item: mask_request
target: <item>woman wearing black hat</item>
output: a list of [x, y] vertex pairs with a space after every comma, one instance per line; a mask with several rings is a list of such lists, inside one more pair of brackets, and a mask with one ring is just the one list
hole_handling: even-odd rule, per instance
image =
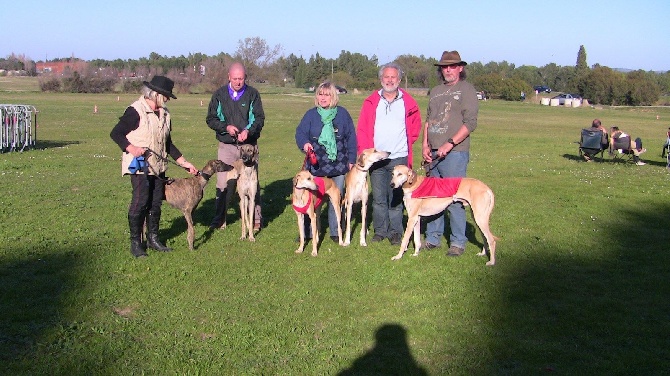
[[[109, 135], [117, 143], [123, 152], [122, 163], [122, 175], [130, 175], [132, 190], [132, 197], [128, 212], [131, 247], [131, 254], [136, 257], [147, 257], [146, 247], [164, 252], [172, 250], [160, 242], [158, 235], [162, 201], [164, 196], [165, 172], [167, 170], [168, 154], [175, 160], [178, 165], [186, 169], [191, 174], [195, 175], [198, 171], [191, 163], [187, 161], [171, 140], [171, 116], [165, 105], [170, 98], [177, 99], [172, 92], [175, 83], [165, 76], [154, 76], [150, 82], [143, 81], [142, 96], [127, 108]], [[141, 240], [142, 229], [146, 219], [147, 227], [147, 243], [145, 247]], [[137, 163], [138, 157], [144, 157], [145, 164]], [[131, 163], [134, 167], [143, 166], [139, 171], [134, 168], [130, 169]]]

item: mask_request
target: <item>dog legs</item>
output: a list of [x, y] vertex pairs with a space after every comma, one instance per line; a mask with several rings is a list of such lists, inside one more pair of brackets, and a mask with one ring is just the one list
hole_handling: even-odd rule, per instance
[[299, 246], [295, 253], [302, 253], [304, 249], [305, 241], [305, 230], [304, 223], [305, 217], [304, 219], [304, 214], [296, 212], [299, 232]]
[[254, 231], [253, 233], [254, 223], [254, 210], [255, 212], [254, 195], [249, 195], [243, 194], [240, 198], [241, 229], [241, 235], [240, 239], [242, 240], [247, 238], [247, 234], [250, 241], [255, 242]]
[[[366, 239], [366, 229], [367, 199], [367, 195], [363, 195], [361, 201], [361, 227], [359, 239], [359, 244], [362, 246], [367, 246]], [[344, 240], [345, 241], [339, 245], [347, 246], [350, 245], [351, 237], [351, 221], [353, 209], [354, 201], [345, 201], [344, 204], [346, 208], [346, 228]]]
[[319, 241], [320, 217], [320, 208], [314, 208], [314, 210], [309, 213], [310, 220], [312, 233], [312, 251], [311, 256], [317, 257], [318, 253], [317, 249]]
[[342, 235], [341, 220], [341, 200], [340, 193], [339, 189], [334, 192], [327, 192], [331, 203], [333, 206], [335, 213], [337, 222], [338, 244], [343, 247], [344, 244]]
[[418, 249], [420, 246], [420, 239], [417, 243], [417, 235], [420, 236], [419, 232], [420, 230], [420, 215], [416, 214], [409, 216], [407, 226], [404, 234], [402, 240], [399, 252], [396, 256], [392, 257], [392, 260], [399, 260], [407, 250], [410, 238], [414, 233], [414, 237], [415, 245], [416, 249], [414, 253], [414, 256], [418, 255]]
[[483, 234], [485, 244], [481, 252], [477, 253], [478, 256], [489, 256], [489, 260], [486, 264], [487, 266], [491, 266], [495, 265], [496, 238], [492, 233], [489, 226], [490, 217], [494, 204], [494, 196], [491, 190], [487, 189], [479, 195], [472, 197], [478, 197], [478, 199], [474, 199], [470, 204], [475, 222]]
[[361, 246], [367, 246], [366, 239], [367, 226], [366, 223], [367, 205], [368, 197], [367, 195], [363, 195], [361, 201], [361, 227], [359, 241]]
[[350, 245], [351, 235], [351, 224], [352, 208], [353, 202], [348, 202], [350, 201], [346, 200], [348, 197], [345, 196], [345, 200], [343, 202], [346, 209], [345, 216], [346, 214], [346, 229], [343, 244], [341, 245], [345, 246], [349, 246]]
[[183, 212], [184, 217], [187, 223], [187, 238], [189, 249], [190, 250], [194, 250], [195, 231], [194, 228], [192, 217], [192, 210], [185, 209]]

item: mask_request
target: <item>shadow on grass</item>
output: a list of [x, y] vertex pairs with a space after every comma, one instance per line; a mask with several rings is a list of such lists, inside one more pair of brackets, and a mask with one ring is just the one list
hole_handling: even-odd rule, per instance
[[384, 324], [378, 328], [375, 334], [375, 344], [373, 348], [354, 361], [350, 367], [337, 373], [340, 376], [369, 375], [427, 375], [426, 370], [418, 364], [412, 355], [407, 340], [407, 333], [405, 328], [397, 324]]
[[[624, 165], [631, 166], [635, 166], [635, 162], [633, 162], [631, 158], [630, 160], [624, 158], [620, 158], [614, 159], [610, 157], [605, 152], [604, 158], [601, 159], [599, 154], [594, 160], [595, 162], [600, 163], [605, 163], [615, 165], [619, 164]], [[644, 154], [639, 157], [642, 161], [651, 166], [666, 167], [667, 163], [664, 161], [658, 161], [648, 160], [644, 158]], [[563, 154], [563, 158], [573, 161], [577, 161], [586, 162], [583, 158], [578, 155], [569, 154], [565, 153], [567, 154]]]
[[[3, 261], [0, 265], [0, 327], [0, 363], [7, 374], [12, 374], [12, 369], [24, 372], [35, 365], [34, 359], [43, 356], [62, 352], [67, 346], [67, 341], [71, 341], [71, 333], [79, 330], [76, 323], [71, 323], [62, 313], [68, 305], [68, 295], [74, 292], [72, 288], [78, 285], [76, 274], [81, 262], [80, 255], [87, 253], [81, 250], [63, 252], [50, 246], [48, 251], [38, 255], [32, 250], [17, 248], [6, 253], [15, 255], [11, 261]], [[93, 355], [89, 358], [82, 354], [77, 356], [78, 364], [73, 368], [93, 370], [100, 366]]]
[[75, 141], [53, 140], [37, 140], [34, 148], [37, 149], [45, 149], [60, 148], [65, 147], [71, 145], [77, 145], [81, 143], [80, 141]]
[[668, 244], [670, 244], [669, 219], [670, 206], [651, 208], [638, 204], [636, 209], [619, 211], [617, 218], [612, 218], [595, 232], [591, 227], [584, 230], [592, 232], [588, 244], [578, 245], [573, 249], [560, 248], [528, 239], [527, 249], [532, 249], [527, 258], [510, 256], [502, 268], [507, 279], [497, 281], [505, 292], [498, 305], [504, 309], [492, 322], [490, 345], [495, 374], [533, 374], [544, 372], [555, 372], [563, 374], [661, 374], [667, 371], [667, 361], [670, 355], [667, 344], [667, 335], [670, 331], [670, 277]]

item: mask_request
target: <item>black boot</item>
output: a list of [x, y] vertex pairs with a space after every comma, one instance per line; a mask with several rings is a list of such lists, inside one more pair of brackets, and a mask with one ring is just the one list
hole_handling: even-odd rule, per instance
[[128, 217], [130, 233], [130, 239], [131, 247], [130, 251], [133, 256], [137, 258], [146, 257], [149, 255], [146, 252], [146, 247], [141, 238], [144, 223], [145, 215], [133, 215], [129, 214]]
[[215, 211], [215, 215], [213, 218], [209, 227], [210, 230], [214, 230], [220, 228], [224, 224], [226, 219], [227, 199], [227, 189], [222, 190], [218, 188], [216, 190]]
[[160, 211], [150, 211], [147, 216], [147, 247], [161, 252], [168, 252], [173, 250], [170, 248], [161, 243], [158, 236], [159, 225], [161, 213]]

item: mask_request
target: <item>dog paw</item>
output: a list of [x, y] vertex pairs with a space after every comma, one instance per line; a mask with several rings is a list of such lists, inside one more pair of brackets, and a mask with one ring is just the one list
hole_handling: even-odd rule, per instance
[[255, 240], [255, 237], [251, 236], [250, 238], [249, 236], [249, 241], [251, 242], [255, 242], [256, 238]]
[[365, 242], [360, 242], [360, 246], [367, 247], [367, 243]]
[[402, 255], [397, 255], [393, 257], [392, 256], [392, 261], [395, 261], [400, 259], [401, 257], [402, 259]]
[[486, 256], [486, 252], [487, 251], [483, 250], [475, 255], [479, 256]]
[[493, 266], [495, 265], [495, 261], [489, 261], [485, 264], [488, 266]]
[[345, 246], [349, 246], [350, 244], [350, 242], [343, 242], [339, 245]]
[[311, 256], [314, 257], [315, 257], [319, 254], [317, 252], [313, 251], [312, 253], [311, 251]]
[[303, 252], [303, 249], [298, 249], [294, 252], [298, 254]]

